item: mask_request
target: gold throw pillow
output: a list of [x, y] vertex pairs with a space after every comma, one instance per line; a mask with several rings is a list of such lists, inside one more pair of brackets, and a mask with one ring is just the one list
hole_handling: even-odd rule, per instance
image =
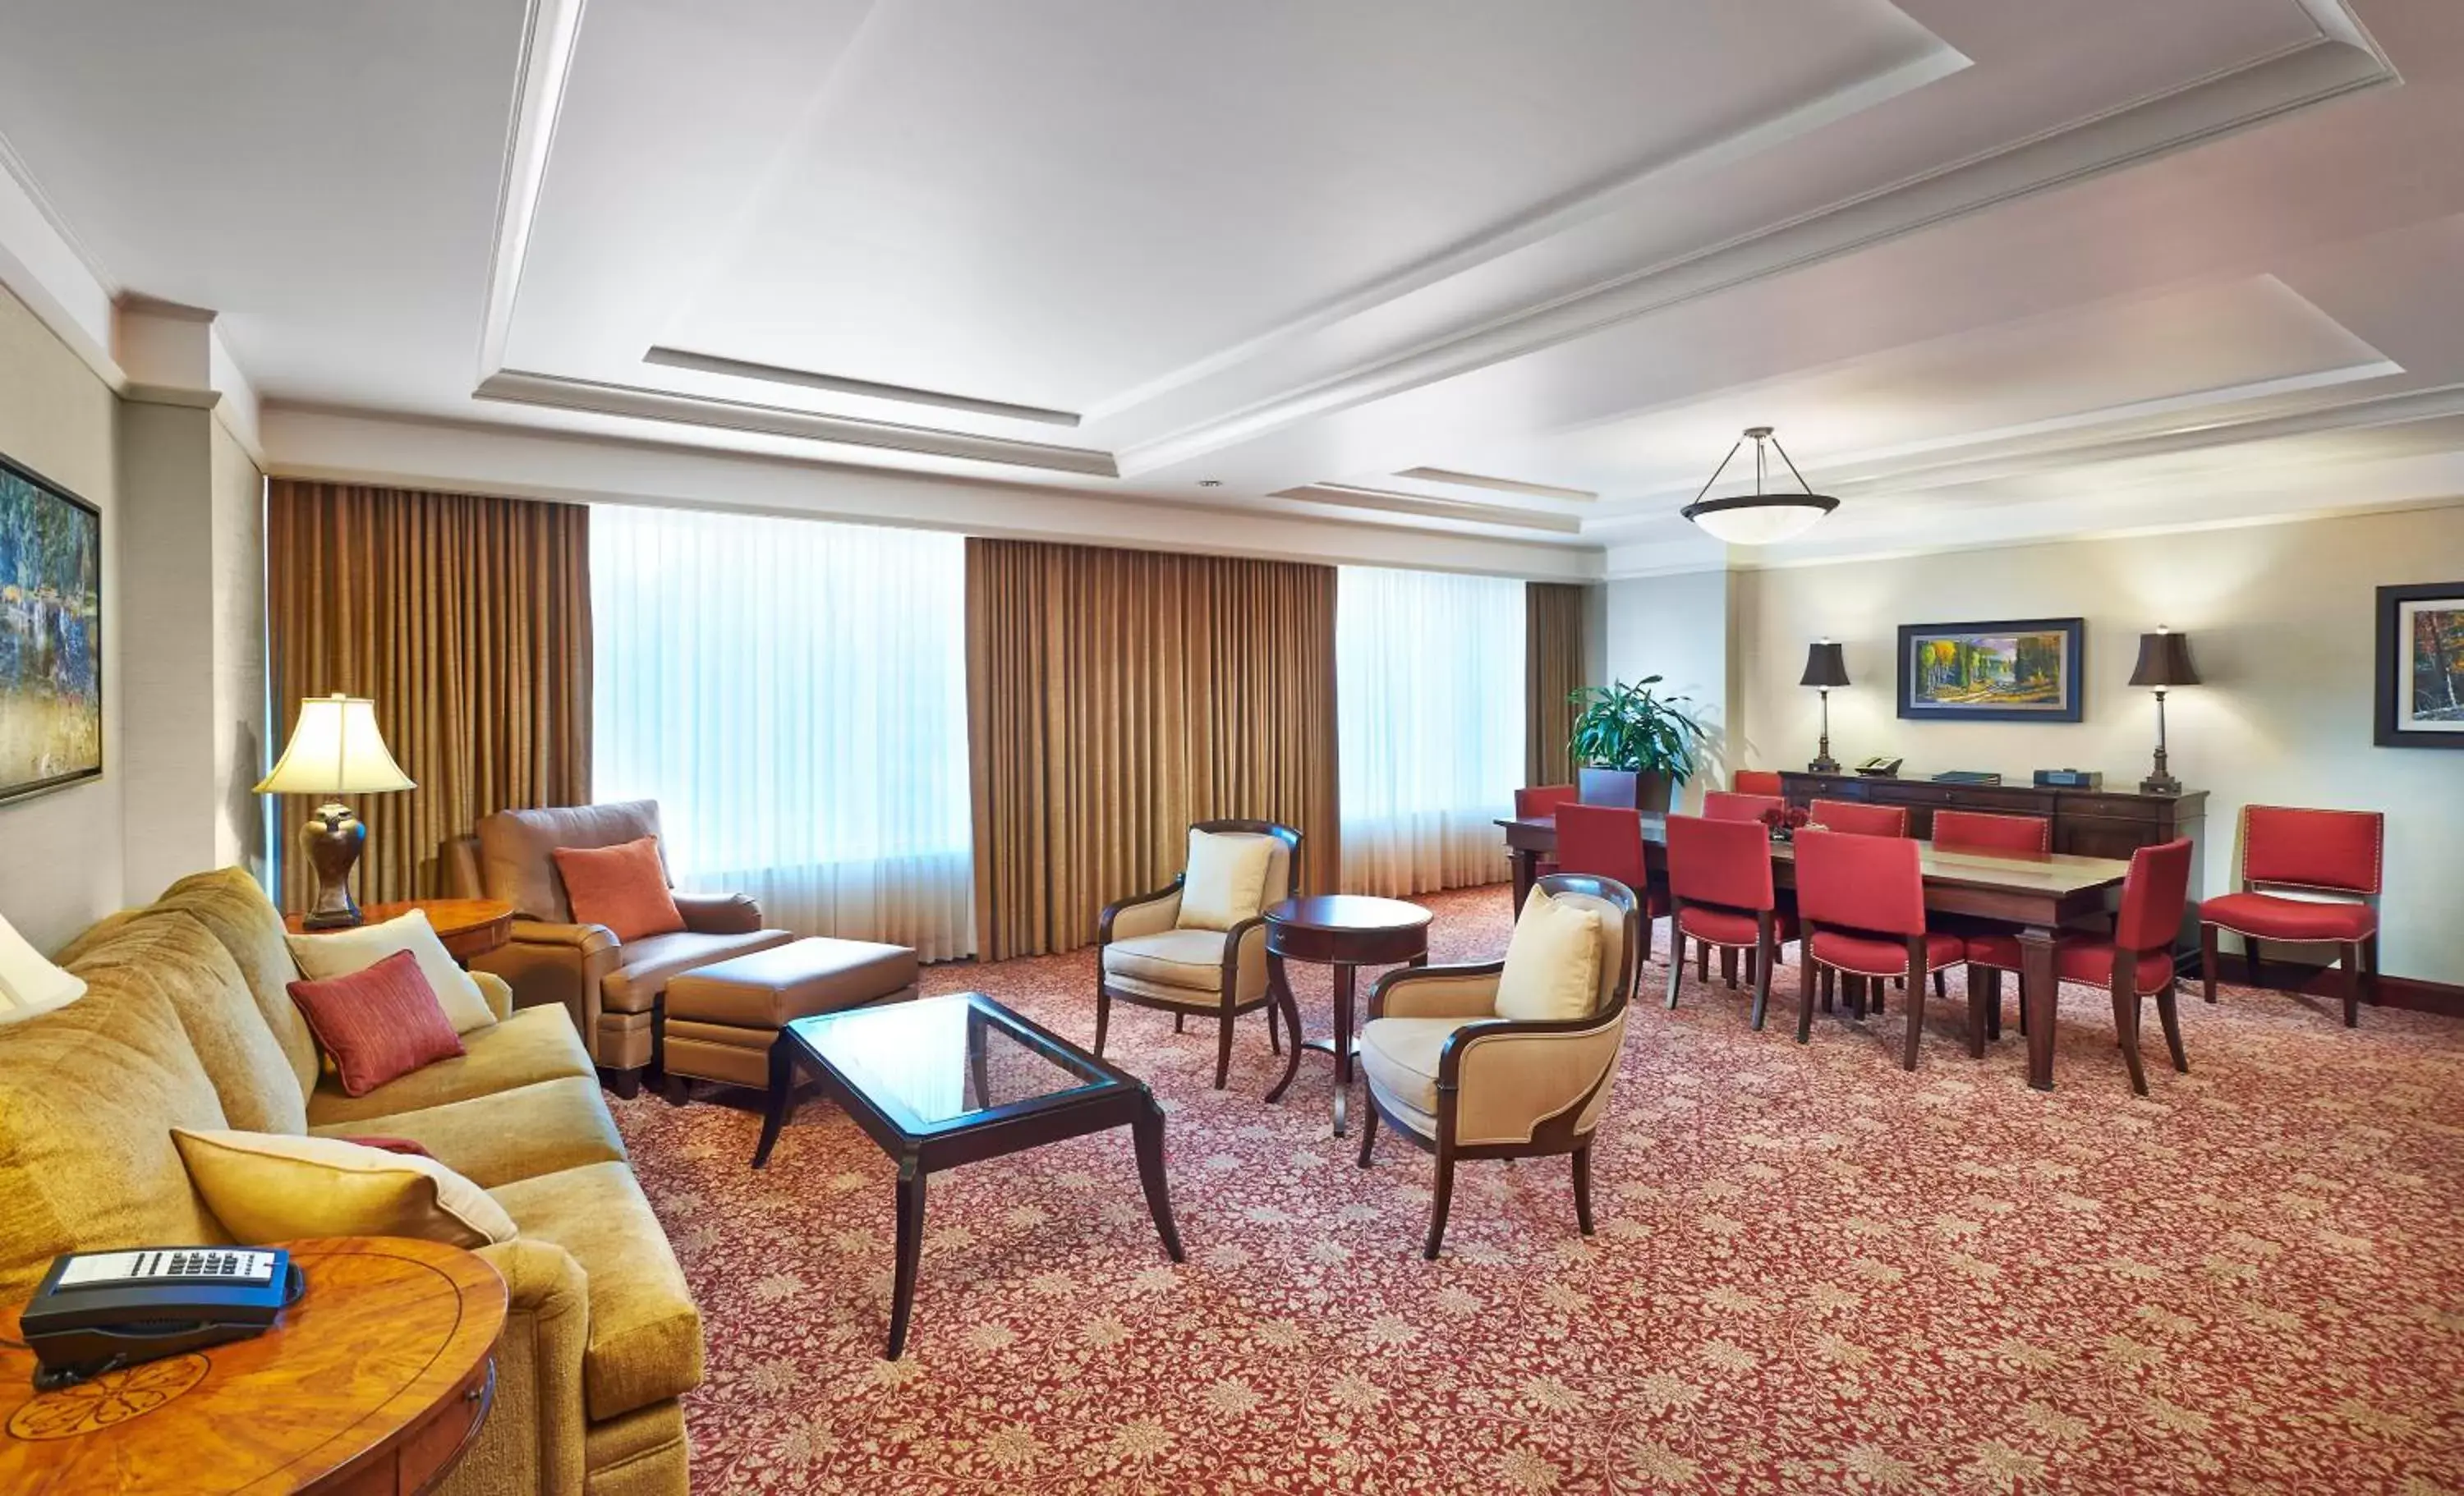
[[211, 1212], [240, 1244], [262, 1244], [316, 1237], [385, 1236], [415, 1238], [468, 1248], [512, 1241], [517, 1226], [501, 1206], [472, 1181], [431, 1158], [397, 1154], [336, 1138], [175, 1128], [172, 1132], [192, 1183]]

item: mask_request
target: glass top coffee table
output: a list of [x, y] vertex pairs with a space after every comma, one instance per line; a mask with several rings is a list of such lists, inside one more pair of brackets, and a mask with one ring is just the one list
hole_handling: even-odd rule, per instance
[[926, 1178], [932, 1173], [1114, 1127], [1129, 1126], [1149, 1210], [1169, 1257], [1185, 1259], [1171, 1211], [1163, 1159], [1163, 1114], [1144, 1084], [980, 993], [961, 993], [819, 1015], [788, 1023], [771, 1050], [769, 1101], [753, 1166], [762, 1168], [792, 1111], [799, 1074], [814, 1079], [898, 1165], [892, 1315], [885, 1359], [901, 1356], [909, 1326], [923, 1227]]

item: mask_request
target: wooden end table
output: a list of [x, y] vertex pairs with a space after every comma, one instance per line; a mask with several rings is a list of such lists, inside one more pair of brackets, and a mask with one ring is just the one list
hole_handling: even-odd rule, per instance
[[[1335, 893], [1285, 900], [1265, 911], [1271, 984], [1294, 1037], [1285, 1074], [1264, 1099], [1270, 1104], [1278, 1103], [1296, 1076], [1304, 1047], [1329, 1053], [1334, 1060], [1335, 1081], [1332, 1096], [1333, 1133], [1340, 1137], [1347, 1132], [1348, 1094], [1353, 1078], [1356, 972], [1361, 965], [1426, 965], [1429, 912], [1419, 906], [1388, 898]], [[1329, 1038], [1301, 1041], [1300, 1014], [1284, 969], [1287, 958], [1330, 964], [1333, 970], [1333, 1032]]]
[[[494, 1352], [507, 1310], [506, 1286], [489, 1265], [470, 1252], [431, 1243], [387, 1238], [339, 1238], [287, 1244], [308, 1286], [278, 1327], [260, 1335], [112, 1372], [72, 1387], [34, 1395], [32, 1353], [0, 1344], [0, 1490], [79, 1496], [84, 1493], [254, 1491], [356, 1496], [429, 1491], [449, 1472], [487, 1418], [494, 1391]], [[16, 1308], [0, 1312], [0, 1335], [17, 1338]]]
[[[503, 900], [434, 898], [386, 902], [363, 906], [363, 923], [376, 923], [394, 918], [415, 910], [424, 911], [450, 955], [466, 965], [471, 959], [497, 949], [509, 941], [516, 913], [515, 906]], [[285, 929], [294, 934], [336, 934], [340, 931], [307, 932], [303, 927], [304, 915], [296, 913], [285, 915]]]

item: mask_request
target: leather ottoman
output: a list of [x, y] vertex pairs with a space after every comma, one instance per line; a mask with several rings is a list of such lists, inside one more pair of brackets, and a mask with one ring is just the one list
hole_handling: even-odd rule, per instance
[[691, 1081], [698, 1079], [765, 1090], [769, 1083], [769, 1053], [784, 1024], [797, 1018], [916, 996], [919, 963], [912, 948], [878, 943], [810, 937], [710, 965], [671, 979], [666, 991], [663, 1053], [668, 1100], [680, 1106], [689, 1098]]

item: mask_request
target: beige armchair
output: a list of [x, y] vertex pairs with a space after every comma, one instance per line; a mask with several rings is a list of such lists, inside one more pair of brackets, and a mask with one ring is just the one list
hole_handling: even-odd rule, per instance
[[[1215, 1089], [1227, 1085], [1235, 1019], [1262, 1007], [1267, 1009], [1270, 1047], [1282, 1052], [1262, 912], [1298, 893], [1301, 832], [1273, 822], [1214, 819], [1191, 826], [1193, 864], [1162, 889], [1108, 905], [1099, 919], [1097, 1014], [1093, 1052], [1103, 1054], [1113, 1001], [1174, 1012], [1177, 1029], [1190, 1014], [1214, 1014], [1220, 1024]], [[1230, 865], [1253, 858], [1262, 849], [1265, 867], [1254, 887], [1230, 887], [1218, 873], [1237, 878], [1243, 869]], [[1193, 874], [1208, 886], [1192, 887]]]
[[595, 1061], [623, 1098], [636, 1095], [645, 1072], [659, 1066], [663, 996], [668, 980], [688, 971], [790, 941], [790, 932], [762, 928], [758, 904], [741, 894], [675, 894], [686, 930], [622, 942], [603, 925], [576, 923], [552, 855], [554, 849], [615, 846], [660, 834], [656, 802], [639, 801], [586, 806], [511, 810], [482, 818], [475, 836], [451, 843], [446, 853], [449, 891], [459, 896], [481, 896], [510, 901], [517, 912], [509, 944], [473, 959], [472, 968], [495, 973], [511, 985], [517, 1008], [559, 1002], [567, 1008]]
[[[1571, 1155], [1579, 1230], [1591, 1235], [1590, 1148], [1614, 1080], [1642, 936], [1639, 903], [1633, 891], [1613, 879], [1559, 873], [1539, 879], [1506, 958], [1486, 964], [1395, 970], [1377, 983], [1358, 1046], [1372, 1107], [1364, 1124], [1358, 1164], [1368, 1169], [1380, 1117], [1436, 1158], [1436, 1179], [1423, 1257], [1436, 1260], [1445, 1229], [1457, 1159]], [[1571, 925], [1534, 935], [1537, 923], [1566, 913], [1596, 914], [1595, 930]], [[1588, 942], [1589, 971], [1566, 958]]]

